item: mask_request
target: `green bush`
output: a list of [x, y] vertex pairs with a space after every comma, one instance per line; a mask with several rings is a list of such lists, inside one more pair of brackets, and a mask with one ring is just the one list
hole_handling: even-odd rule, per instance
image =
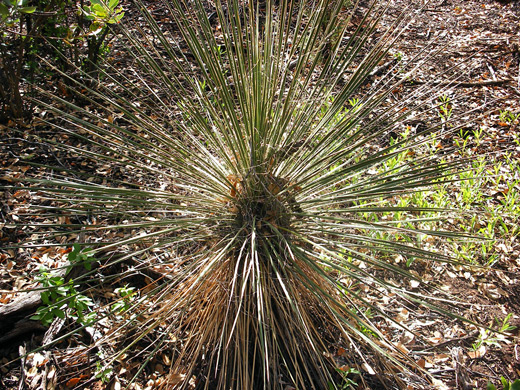
[[[124, 14], [118, 0], [103, 1], [99, 0], [89, 0], [83, 8], [72, 0], [41, 0], [34, 2], [27, 0], [1, 0], [0, 5], [0, 104], [1, 110], [0, 121], [6, 121], [10, 119], [21, 120], [30, 116], [31, 110], [25, 97], [30, 91], [30, 81], [35, 82], [34, 74], [41, 71], [42, 59], [46, 59], [53, 65], [65, 71], [71, 71], [71, 65], [78, 66], [96, 76], [100, 60], [108, 50], [108, 43], [112, 36], [110, 26], [119, 23]], [[40, 77], [37, 82], [43, 82]], [[28, 79], [29, 83], [23, 81]]]
[[38, 308], [36, 314], [30, 319], [41, 321], [43, 325], [47, 326], [51, 324], [57, 317], [62, 319], [69, 318], [76, 321], [80, 324], [85, 325], [91, 324], [95, 321], [96, 313], [91, 312], [91, 308], [94, 304], [90, 298], [78, 292], [72, 281], [67, 281], [61, 276], [54, 275], [42, 268], [36, 279], [40, 284], [42, 289], [41, 296], [43, 305]]
[[20, 89], [20, 85], [24, 64], [24, 60], [28, 45], [26, 36], [16, 34], [16, 31], [27, 31], [27, 35], [36, 33], [41, 25], [41, 18], [31, 22], [30, 15], [35, 12], [36, 7], [30, 6], [28, 0], [5, 0], [0, 3], [0, 117], [0, 121], [5, 121], [8, 117], [21, 118], [24, 116], [24, 105]]

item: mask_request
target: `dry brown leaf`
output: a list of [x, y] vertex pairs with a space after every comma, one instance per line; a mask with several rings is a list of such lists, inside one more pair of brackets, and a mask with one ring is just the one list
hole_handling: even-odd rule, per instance
[[401, 343], [397, 343], [396, 345], [395, 343], [395, 347], [403, 353], [405, 354], [409, 354], [410, 351], [402, 344]]
[[72, 378], [67, 381], [66, 383], [66, 387], [69, 388], [75, 387], [81, 380], [81, 377], [75, 377], [77, 378]]
[[485, 345], [481, 345], [477, 350], [470, 351], [469, 350], [468, 355], [471, 359], [475, 359], [483, 357], [487, 351], [487, 349]]
[[29, 378], [35, 377], [38, 373], [38, 368], [36, 367], [31, 367], [28, 371], [27, 369], [26, 376]]
[[404, 345], [411, 345], [415, 344], [415, 336], [413, 333], [409, 332], [405, 332], [401, 337], [399, 341]]
[[46, 390], [55, 390], [57, 382], [56, 367], [53, 365], [51, 365], [47, 374], [47, 385]]
[[438, 353], [440, 354], [435, 354], [434, 359], [434, 360], [436, 363], [445, 362], [451, 359], [451, 357], [449, 354], [443, 353]]
[[431, 342], [431, 343], [436, 344], [440, 343], [444, 339], [443, 335], [439, 331], [435, 331], [434, 334], [434, 336], [427, 339]]

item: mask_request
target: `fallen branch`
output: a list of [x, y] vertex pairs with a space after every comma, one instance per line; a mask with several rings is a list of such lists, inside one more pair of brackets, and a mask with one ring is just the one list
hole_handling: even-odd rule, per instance
[[23, 312], [32, 311], [41, 304], [40, 291], [32, 291], [22, 295], [17, 299], [12, 302], [0, 307], [0, 331], [4, 332], [3, 325], [7, 323], [8, 317], [14, 316]]
[[[31, 320], [30, 317], [34, 313], [38, 306], [42, 305], [41, 295], [41, 291], [37, 290], [23, 293], [12, 302], [0, 307], [0, 344], [19, 337], [24, 334], [39, 331], [47, 330], [44, 340], [50, 342], [60, 330], [64, 322], [60, 322], [61, 326], [53, 327], [54, 323], [50, 328], [42, 326], [39, 321]], [[168, 275], [143, 266], [141, 262], [133, 258], [123, 260], [133, 265], [140, 273], [149, 277], [155, 281], [169, 279]], [[78, 264], [69, 264], [53, 274], [56, 276], [63, 276], [69, 279], [76, 279], [85, 273], [85, 269]], [[70, 265], [73, 268], [69, 269]]]
[[472, 87], [493, 86], [497, 86], [511, 83], [516, 80], [510, 79], [506, 79], [504, 80], [492, 80], [488, 81], [468, 82], [429, 82], [413, 80], [406, 81], [404, 85], [410, 86], [414, 86], [428, 84], [434, 86], [443, 86], [466, 87]]
[[[0, 343], [2, 343], [30, 332], [45, 330], [47, 328], [42, 326], [39, 321], [32, 320], [29, 318], [42, 303], [40, 290], [34, 290], [22, 294], [12, 302], [0, 307], [0, 339]], [[53, 274], [55, 276], [70, 277], [72, 273], [81, 273], [85, 271], [75, 263], [75, 265], [69, 264]], [[68, 275], [66, 275], [68, 267], [73, 266]]]

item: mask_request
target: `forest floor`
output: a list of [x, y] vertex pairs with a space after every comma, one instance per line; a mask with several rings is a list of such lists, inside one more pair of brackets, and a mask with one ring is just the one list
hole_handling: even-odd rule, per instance
[[[483, 130], [482, 142], [473, 145], [475, 153], [484, 152], [492, 164], [501, 165], [506, 155], [519, 162], [520, 158], [519, 142], [520, 128], [518, 122], [506, 123], [503, 119], [505, 111], [520, 113], [520, 2], [474, 1], [447, 1], [430, 2], [395, 46], [395, 52], [409, 58], [433, 39], [443, 52], [430, 67], [421, 69], [420, 81], [431, 81], [435, 74], [456, 64], [460, 64], [464, 74], [456, 94], [463, 98], [453, 103], [454, 110], [463, 113], [486, 101], [485, 114], [473, 125]], [[459, 389], [472, 388], [484, 389], [488, 380], [498, 386], [501, 375], [511, 381], [520, 378], [520, 241], [517, 233], [512, 235], [497, 230], [492, 251], [500, 259], [490, 267], [469, 274], [461, 270], [445, 269], [440, 277], [448, 290], [465, 302], [464, 315], [490, 325], [501, 321], [511, 313], [510, 324], [517, 327], [507, 336], [498, 342], [481, 330], [479, 338], [467, 331], [457, 334], [453, 323], [446, 322], [435, 327], [439, 339], [433, 340], [434, 346], [424, 357], [426, 361], [436, 367], [435, 371], [444, 385], [439, 384], [439, 388]], [[503, 191], [520, 191], [518, 184], [518, 172], [510, 171], [502, 177], [498, 187], [474, 189], [495, 197]], [[510, 222], [517, 226], [520, 220], [517, 213]]]
[[[446, 83], [453, 74], [461, 75], [450, 104], [454, 115], [464, 120], [473, 115], [479, 119], [471, 122], [470, 135], [461, 136], [468, 139], [467, 152], [487, 156], [487, 162], [496, 168], [495, 173], [489, 170], [482, 173], [496, 178], [493, 182], [485, 180], [487, 187], [475, 187], [475, 191], [481, 192], [487, 202], [475, 206], [482, 221], [477, 223], [484, 227], [495, 206], [501, 205], [515, 193], [520, 193], [520, 176], [513, 168], [520, 159], [520, 89], [520, 1], [500, 2], [492, 0], [434, 0], [418, 13], [414, 21], [396, 43], [391, 52], [395, 62], [419, 61], [422, 57], [421, 48], [430, 47], [438, 51], [427, 67], [423, 67], [404, 88], [412, 89], [426, 82]], [[435, 277], [443, 289], [459, 299], [459, 315], [501, 331], [491, 331], [441, 316], [422, 316], [401, 307], [395, 307], [395, 319], [412, 329], [416, 329], [430, 344], [429, 348], [418, 347], [413, 335], [404, 334], [400, 346], [435, 378], [433, 389], [484, 389], [489, 380], [500, 388], [501, 376], [511, 382], [520, 377], [520, 239], [518, 235], [519, 213], [517, 204], [504, 212], [503, 224], [493, 225], [493, 240], [486, 248], [485, 258], [478, 247], [470, 248], [466, 256], [477, 258], [468, 268], [448, 265], [427, 269], [418, 266], [414, 271], [421, 277]], [[33, 325], [0, 343], [0, 389], [37, 388], [42, 382], [36, 379], [53, 374], [43, 355], [32, 355], [34, 361], [20, 365], [19, 355], [40, 346], [46, 330], [34, 321]], [[51, 268], [63, 258], [64, 254], [55, 249], [35, 248], [28, 250], [0, 248], [0, 307], [12, 304], [23, 295], [22, 291], [33, 284], [34, 272], [42, 263]], [[23, 129], [27, 135], [13, 135], [9, 126], [0, 125], [0, 162], [2, 169], [23, 174], [31, 168], [26, 164], [49, 152], [29, 139], [34, 126], [30, 123]], [[13, 228], [17, 220], [16, 212], [32, 206], [26, 192], [3, 190], [0, 226], [0, 242], [6, 247], [27, 238], [24, 230]], [[61, 381], [61, 388], [73, 388], [84, 380], [81, 376], [71, 374]], [[409, 5], [406, 0], [391, 1], [389, 15], [396, 14]], [[82, 161], [73, 161], [71, 156], [60, 155], [61, 163], [81, 166]], [[105, 385], [99, 381], [88, 384], [85, 388], [102, 389]], [[68, 368], [53, 358], [58, 372]], [[153, 390], [154, 382], [149, 381], [142, 386]], [[395, 91], [397, 99], [406, 91]], [[67, 354], [68, 345], [63, 347], [61, 354]], [[469, 113], [484, 103], [484, 108]], [[450, 137], [443, 142], [455, 143]]]

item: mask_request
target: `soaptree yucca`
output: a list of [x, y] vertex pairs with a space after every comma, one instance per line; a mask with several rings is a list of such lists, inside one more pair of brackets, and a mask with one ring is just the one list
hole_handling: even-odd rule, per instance
[[[136, 299], [125, 301], [123, 315], [99, 298], [92, 351], [102, 357], [97, 366], [112, 367], [122, 360], [140, 362], [129, 380], [140, 381], [154, 357], [167, 350], [171, 359], [169, 370], [162, 378], [163, 387], [223, 389], [334, 389], [338, 381], [337, 365], [358, 369], [362, 374], [373, 371], [389, 384], [402, 380], [389, 373], [421, 374], [421, 369], [392, 342], [393, 335], [377, 326], [393, 318], [369, 297], [388, 295], [434, 309], [427, 296], [410, 292], [390, 280], [417, 277], [395, 264], [395, 257], [428, 261], [451, 261], [447, 256], [421, 248], [421, 242], [440, 242], [449, 234], [426, 224], [439, 210], [399, 205], [399, 199], [440, 182], [460, 164], [435, 155], [417, 153], [413, 160], [399, 158], [424, 144], [436, 128], [422, 134], [399, 135], [408, 117], [417, 113], [437, 115], [429, 86], [416, 86], [410, 95], [396, 100], [391, 94], [431, 52], [422, 52], [408, 65], [391, 65], [385, 78], [374, 73], [388, 58], [389, 48], [410, 21], [410, 11], [397, 16], [382, 32], [384, 10], [378, 2], [363, 12], [341, 1], [220, 1], [210, 4], [197, 0], [171, 0], [151, 3], [135, 0], [128, 8], [140, 13], [139, 22], [118, 26], [118, 43], [126, 56], [104, 69], [102, 81], [89, 80], [87, 75], [61, 75], [68, 89], [68, 96], [42, 91], [41, 99], [35, 99], [57, 131], [67, 135], [67, 142], [51, 141], [54, 148], [95, 164], [96, 173], [48, 166], [48, 177], [25, 178], [42, 204], [35, 212], [47, 218], [31, 239], [70, 246], [76, 238], [99, 259], [100, 267], [77, 279], [78, 285], [90, 290], [95, 301], [95, 280], [114, 286], [136, 283]], [[378, 222], [366, 216], [384, 214], [390, 217]], [[138, 275], [146, 275], [149, 285], [138, 284]], [[339, 347], [343, 352], [338, 363], [334, 357]]]

